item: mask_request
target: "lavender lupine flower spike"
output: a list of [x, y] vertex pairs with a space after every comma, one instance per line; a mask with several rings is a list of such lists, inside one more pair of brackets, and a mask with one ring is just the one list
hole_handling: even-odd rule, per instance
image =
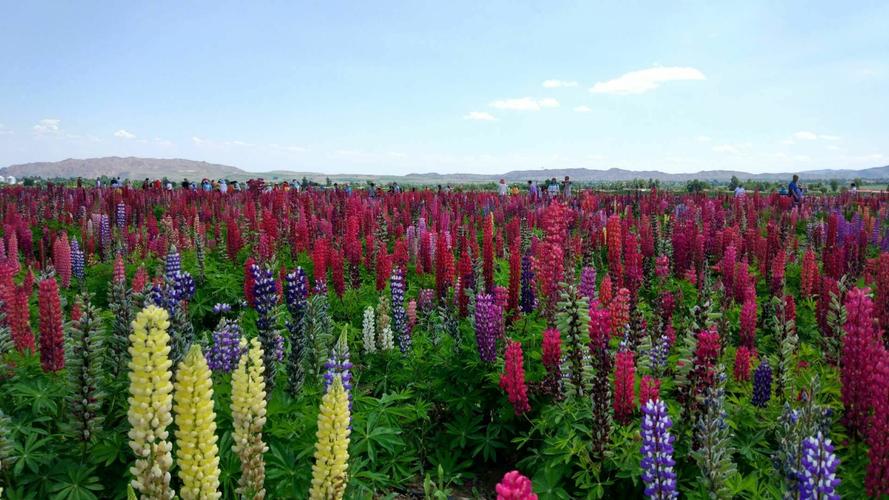
[[799, 484], [800, 500], [817, 499], [838, 500], [840, 497], [835, 490], [840, 485], [840, 479], [835, 475], [839, 462], [830, 439], [826, 437], [819, 431], [816, 436], [805, 439], [802, 444], [801, 473]]
[[588, 302], [592, 302], [597, 296], [596, 287], [596, 280], [597, 276], [596, 269], [591, 266], [586, 266], [581, 271], [579, 290], [580, 294], [588, 300]]
[[213, 307], [213, 313], [219, 315], [217, 314], [222, 314], [227, 313], [231, 311], [231, 305], [227, 303], [216, 303]]
[[169, 251], [166, 256], [165, 261], [165, 275], [169, 280], [174, 280], [176, 276], [181, 270], [181, 258], [175, 246], [171, 246]]
[[118, 229], [122, 230], [126, 228], [127, 222], [127, 216], [126, 205], [123, 203], [118, 203], [116, 207], [116, 214], [115, 221]]
[[71, 251], [72, 273], [78, 280], [83, 280], [85, 275], [85, 260], [84, 253], [80, 248], [79, 244], [76, 238], [72, 238], [70, 243]]
[[403, 271], [400, 269], [395, 269], [392, 274], [390, 280], [390, 286], [392, 302], [391, 305], [392, 311], [393, 325], [399, 345], [400, 350], [405, 353], [411, 348], [411, 340], [404, 303], [405, 285]]
[[351, 370], [353, 366], [350, 360], [350, 356], [346, 334], [345, 328], [331, 351], [331, 355], [325, 365], [326, 371], [324, 375], [325, 383], [325, 393], [328, 389], [337, 375], [340, 375], [343, 386], [348, 396], [350, 410], [352, 403], [352, 382]]
[[107, 214], [102, 214], [100, 218], [100, 230], [101, 244], [104, 251], [110, 254], [112, 237], [111, 236], [111, 230], [110, 219]]
[[490, 362], [494, 362], [496, 357], [496, 348], [495, 344], [498, 325], [497, 308], [493, 296], [489, 294], [480, 294], [476, 296], [475, 313], [475, 322], [476, 338], [480, 357], [483, 361]]
[[641, 465], [643, 471], [642, 478], [645, 485], [644, 493], [647, 498], [660, 499], [669, 499], [678, 498], [676, 479], [676, 475], [673, 469], [675, 462], [673, 458], [673, 443], [675, 438], [668, 432], [672, 425], [665, 403], [659, 398], [655, 400], [650, 400], [642, 407], [643, 415], [641, 425], [642, 446], [641, 451], [642, 456]]

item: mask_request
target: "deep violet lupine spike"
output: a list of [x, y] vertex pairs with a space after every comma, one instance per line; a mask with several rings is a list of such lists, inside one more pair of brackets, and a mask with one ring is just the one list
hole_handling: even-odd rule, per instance
[[495, 345], [499, 322], [497, 315], [498, 306], [496, 306], [494, 297], [490, 294], [480, 294], [476, 296], [475, 315], [475, 323], [476, 337], [479, 353], [482, 360], [490, 363], [495, 361], [496, 357], [496, 352]]
[[754, 382], [752, 403], [756, 406], [761, 407], [765, 407], [770, 399], [771, 395], [772, 375], [772, 371], [767, 359], [763, 358], [760, 364], [754, 372]]

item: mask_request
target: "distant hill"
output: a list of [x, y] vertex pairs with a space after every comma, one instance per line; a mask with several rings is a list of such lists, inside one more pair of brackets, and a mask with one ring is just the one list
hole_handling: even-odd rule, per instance
[[248, 175], [246, 172], [236, 167], [184, 159], [163, 159], [128, 157], [105, 157], [86, 159], [68, 159], [56, 162], [42, 162], [13, 165], [0, 169], [0, 173], [17, 177], [36, 176], [45, 178], [72, 177], [95, 178], [103, 175], [134, 179], [171, 177], [175, 179], [188, 178], [217, 178]]
[[[304, 177], [321, 183], [328, 177], [334, 182], [395, 181], [407, 184], [428, 184], [497, 182], [501, 177], [510, 182], [523, 182], [529, 180], [540, 180], [555, 177], [561, 180], [566, 175], [578, 182], [612, 182], [639, 179], [653, 179], [665, 182], [684, 182], [694, 179], [714, 182], [728, 182], [734, 175], [741, 180], [777, 181], [790, 179], [792, 173], [752, 174], [740, 171], [716, 170], [674, 174], [656, 170], [634, 171], [615, 168], [600, 170], [581, 168], [524, 170], [511, 171], [501, 174], [457, 174], [413, 173], [402, 176], [363, 174], [325, 174], [317, 172], [298, 172], [282, 170], [274, 170], [266, 172], [248, 172], [237, 167], [183, 159], [163, 159], [128, 157], [105, 157], [88, 159], [69, 159], [57, 162], [42, 162], [13, 165], [0, 169], [0, 174], [19, 177], [34, 176], [46, 178], [69, 177], [95, 178], [103, 175], [134, 179], [169, 177], [176, 180], [181, 179], [223, 178], [244, 180], [253, 177], [263, 177], [267, 179], [300, 179]], [[889, 181], [889, 165], [881, 167], [856, 170], [826, 169], [798, 172], [804, 181], [839, 179], [848, 180], [858, 178], [868, 181]]]

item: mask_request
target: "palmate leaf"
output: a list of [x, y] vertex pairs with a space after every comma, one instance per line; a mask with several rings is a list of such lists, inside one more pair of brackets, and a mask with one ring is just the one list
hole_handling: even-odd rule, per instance
[[366, 454], [372, 463], [377, 460], [377, 454], [380, 449], [387, 451], [391, 454], [395, 454], [397, 449], [402, 447], [406, 444], [400, 436], [402, 430], [392, 427], [386, 427], [381, 425], [377, 425], [368, 420], [361, 426], [356, 426], [353, 430], [352, 436], [356, 453]]
[[13, 455], [15, 462], [13, 469], [15, 475], [23, 474], [26, 468], [32, 473], [36, 474], [42, 466], [50, 463], [54, 459], [47, 448], [47, 445], [52, 442], [52, 438], [48, 437], [40, 438], [39, 435], [33, 434], [27, 436], [24, 442], [16, 442], [13, 446]]
[[59, 467], [55, 468], [59, 470], [54, 476], [55, 483], [49, 489], [52, 495], [52, 500], [93, 500], [97, 499], [96, 493], [104, 489], [98, 477], [93, 475], [94, 469], [91, 467], [84, 467], [81, 465], [67, 462]]

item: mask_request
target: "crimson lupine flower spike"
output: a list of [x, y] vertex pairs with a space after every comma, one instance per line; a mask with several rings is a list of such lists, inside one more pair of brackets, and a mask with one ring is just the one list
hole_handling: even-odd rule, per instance
[[542, 361], [547, 372], [547, 375], [544, 381], [544, 390], [557, 398], [561, 398], [561, 342], [559, 329], [554, 328], [549, 328], [543, 332], [542, 353]]
[[616, 357], [614, 383], [615, 387], [614, 398], [614, 402], [615, 420], [621, 424], [625, 424], [629, 422], [635, 407], [635, 368], [633, 352], [629, 350], [622, 350], [617, 353]]
[[62, 231], [53, 244], [53, 261], [55, 269], [59, 276], [63, 287], [67, 288], [70, 284], [72, 273], [72, 261], [71, 248], [66, 234]]
[[509, 341], [506, 348], [504, 371], [500, 379], [500, 387], [506, 391], [510, 402], [513, 406], [516, 415], [520, 415], [531, 410], [528, 400], [523, 363], [523, 354], [521, 344], [516, 341]]
[[64, 337], [62, 329], [62, 313], [58, 286], [55, 278], [46, 278], [39, 283], [40, 337], [40, 352], [41, 366], [45, 372], [56, 372], [62, 370], [65, 364], [64, 349]]

